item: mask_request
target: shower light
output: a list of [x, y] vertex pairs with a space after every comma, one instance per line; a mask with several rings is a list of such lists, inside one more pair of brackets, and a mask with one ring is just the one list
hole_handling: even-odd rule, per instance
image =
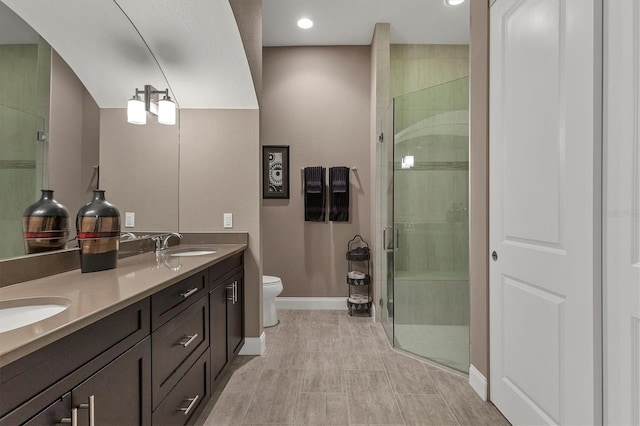
[[461, 4], [464, 3], [465, 0], [445, 0], [445, 4], [449, 6], [456, 6]]
[[[168, 89], [161, 91], [156, 90], [152, 85], [145, 85], [144, 90], [136, 89], [133, 98], [128, 101], [127, 112], [128, 122], [132, 124], [146, 124], [146, 113], [148, 112], [158, 116], [158, 122], [162, 124], [173, 125], [176, 123], [176, 105], [170, 97]], [[164, 95], [162, 100], [159, 100], [160, 93]]]

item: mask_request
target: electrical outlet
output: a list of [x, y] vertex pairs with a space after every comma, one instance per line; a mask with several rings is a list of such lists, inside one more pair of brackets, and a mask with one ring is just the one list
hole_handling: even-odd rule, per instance
[[223, 216], [223, 227], [226, 228], [232, 228], [233, 226], [233, 224], [232, 213], [224, 213]]
[[134, 227], [135, 225], [135, 213], [133, 212], [126, 212], [125, 215], [125, 227]]

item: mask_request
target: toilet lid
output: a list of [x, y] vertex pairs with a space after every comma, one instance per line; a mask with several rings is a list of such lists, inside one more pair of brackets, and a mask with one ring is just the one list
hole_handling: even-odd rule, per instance
[[272, 285], [276, 285], [281, 284], [281, 280], [279, 277], [264, 275], [262, 281], [264, 286], [265, 285], [267, 286]]

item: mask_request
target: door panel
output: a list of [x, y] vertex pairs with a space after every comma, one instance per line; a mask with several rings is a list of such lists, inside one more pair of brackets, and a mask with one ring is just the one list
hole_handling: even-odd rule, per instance
[[491, 6], [490, 181], [490, 245], [497, 255], [490, 268], [491, 399], [513, 424], [594, 424], [600, 417], [599, 362], [596, 355], [601, 343], [598, 334], [600, 244], [598, 239], [601, 215], [598, 180], [600, 140], [598, 131], [599, 115], [599, 79], [595, 65], [602, 59], [597, 56], [595, 26], [598, 0], [498, 0]]
[[613, 425], [640, 425], [640, 145], [639, 141], [640, 127], [638, 120], [640, 116], [640, 4], [635, 0], [616, 0], [605, 2], [605, 119], [604, 226], [604, 285], [605, 343], [604, 347], [605, 365], [605, 423]]

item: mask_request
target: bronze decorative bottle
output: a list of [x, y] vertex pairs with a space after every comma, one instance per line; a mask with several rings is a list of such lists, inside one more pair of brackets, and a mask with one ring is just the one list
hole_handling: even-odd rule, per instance
[[44, 252], [53, 250], [64, 249], [68, 240], [69, 232], [69, 215], [67, 209], [53, 198], [53, 190], [42, 190], [41, 198], [35, 203], [26, 208], [23, 214], [23, 233], [26, 254]]
[[76, 222], [78, 241], [80, 250], [81, 272], [95, 272], [115, 268], [117, 264], [117, 258], [119, 246], [120, 226], [120, 215], [118, 209], [105, 199], [105, 190], [94, 190], [93, 200], [78, 211]]

